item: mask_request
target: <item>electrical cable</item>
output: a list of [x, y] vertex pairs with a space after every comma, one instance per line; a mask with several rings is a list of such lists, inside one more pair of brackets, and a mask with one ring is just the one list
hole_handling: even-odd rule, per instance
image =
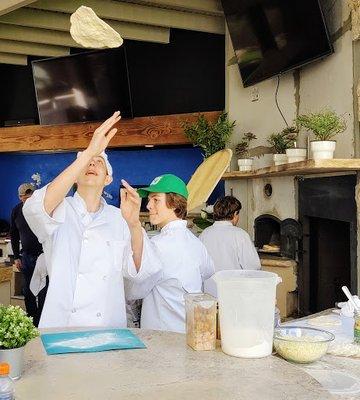
[[275, 102], [278, 110], [287, 127], [289, 126], [279, 106], [278, 101], [278, 93], [280, 81], [280, 74], [277, 76], [278, 80], [277, 81], [277, 85], [275, 93]]

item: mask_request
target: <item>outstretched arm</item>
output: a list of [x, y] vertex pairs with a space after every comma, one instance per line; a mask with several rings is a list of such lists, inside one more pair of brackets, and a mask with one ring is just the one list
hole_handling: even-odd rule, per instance
[[141, 264], [142, 255], [143, 249], [143, 234], [139, 217], [140, 214], [141, 200], [137, 191], [133, 188], [124, 180], [120, 182], [122, 182], [124, 189], [121, 189], [121, 209], [122, 215], [127, 223], [130, 231], [131, 239], [131, 245], [133, 254], [133, 258], [136, 269], [139, 271]]
[[49, 185], [46, 192], [44, 203], [45, 210], [50, 216], [59, 204], [60, 204], [76, 181], [81, 171], [88, 165], [92, 158], [98, 155], [106, 149], [110, 141], [117, 131], [117, 129], [112, 127], [120, 120], [120, 113], [118, 110], [100, 126], [96, 129], [88, 146], [75, 161], [54, 179]]

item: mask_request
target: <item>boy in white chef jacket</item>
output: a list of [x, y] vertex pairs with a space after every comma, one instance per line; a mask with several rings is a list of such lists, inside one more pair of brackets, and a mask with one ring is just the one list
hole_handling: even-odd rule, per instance
[[[214, 224], [203, 231], [199, 237], [207, 249], [214, 262], [215, 271], [242, 269], [257, 270], [261, 268], [260, 260], [254, 245], [246, 231], [236, 226], [239, 221], [239, 215], [241, 208], [241, 204], [239, 200], [232, 196], [224, 196], [216, 201], [214, 205]], [[217, 291], [215, 281], [211, 278], [204, 283], [204, 291], [216, 297], [217, 297]]]
[[213, 263], [205, 247], [200, 241], [186, 226], [187, 202], [188, 193], [185, 183], [175, 175], [165, 174], [154, 179], [148, 187], [137, 190], [141, 197], [148, 197], [148, 206], [150, 222], [161, 228], [160, 234], [155, 236], [150, 240], [157, 257], [162, 261], [162, 274], [158, 276], [158, 280], [152, 279], [144, 280], [139, 283], [125, 279], [126, 296], [128, 300], [143, 299], [141, 314], [141, 328], [146, 329], [165, 330], [179, 332], [185, 332], [185, 316], [184, 293], [198, 293], [202, 291], [203, 281], [211, 276], [214, 272]]
[[[118, 208], [108, 205], [102, 197], [104, 187], [112, 182], [112, 169], [104, 150], [117, 130], [112, 126], [120, 120], [120, 113], [116, 112], [95, 131], [88, 147], [78, 155], [77, 159], [48, 185], [36, 191], [26, 204], [23, 211], [27, 222], [42, 244], [50, 282], [39, 326], [43, 328], [58, 327], [84, 327], [88, 326], [107, 327], [126, 327], [126, 319], [123, 276], [140, 281], [152, 277], [156, 279], [161, 270], [160, 266], [148, 245], [148, 240], [140, 224], [138, 217], [140, 203], [137, 192], [124, 181], [125, 188], [122, 192], [121, 213]], [[65, 197], [75, 182], [78, 189], [72, 197]]]

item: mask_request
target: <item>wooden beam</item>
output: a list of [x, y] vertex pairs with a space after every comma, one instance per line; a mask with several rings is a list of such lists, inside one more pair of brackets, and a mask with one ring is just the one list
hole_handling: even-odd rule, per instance
[[[51, 30], [61, 31], [66, 32], [69, 36], [70, 24], [69, 14], [25, 8], [14, 11], [6, 15], [0, 16], [0, 23], [13, 25]], [[170, 32], [169, 28], [122, 22], [111, 20], [105, 20], [108, 24], [126, 39], [146, 41], [160, 43], [169, 43], [169, 38]]]
[[72, 38], [70, 34], [65, 32], [53, 30], [26, 27], [13, 25], [5, 24], [0, 23], [0, 39], [14, 40], [17, 41], [37, 43], [60, 46], [73, 47], [81, 47]]
[[69, 48], [64, 47], [33, 43], [28, 43], [19, 41], [5, 40], [0, 40], [0, 52], [4, 52], [18, 54], [50, 57], [55, 56], [61, 56], [70, 54]]
[[27, 65], [27, 56], [25, 55], [19, 54], [15, 54], [0, 52], [0, 63], [4, 64], [23, 65]]
[[225, 22], [223, 17], [202, 14], [141, 5], [107, 0], [60, 0], [56, 1], [50, 0], [39, 0], [35, 3], [31, 3], [29, 7], [39, 9], [72, 14], [79, 6], [84, 5], [90, 7], [94, 10], [99, 17], [104, 18], [143, 24], [200, 31], [221, 34], [225, 34]]
[[[222, 6], [220, 0], [124, 0], [125, 2], [162, 7], [170, 9], [193, 12], [209, 14], [210, 15], [223, 16], [223, 11]], [[122, 0], [115, 0], [120, 1]]]
[[1, 0], [0, 5], [0, 15], [3, 15], [8, 13], [17, 9], [25, 6], [36, 1], [37, 0]]
[[[101, 123], [81, 123], [79, 124], [74, 124], [54, 126], [43, 126], [39, 125], [21, 126], [6, 128], [0, 128], [0, 152], [30, 151], [59, 150], [74, 150], [84, 148], [87, 146], [94, 131]], [[129, 147], [149, 145], [178, 145], [191, 144], [183, 133], [182, 122], [187, 121], [194, 122], [198, 116], [197, 112], [189, 114], [181, 114], [161, 116], [145, 117], [130, 119], [123, 119], [117, 124], [118, 132], [110, 143], [110, 147]], [[202, 113], [211, 121], [215, 121], [219, 117], [220, 111]]]

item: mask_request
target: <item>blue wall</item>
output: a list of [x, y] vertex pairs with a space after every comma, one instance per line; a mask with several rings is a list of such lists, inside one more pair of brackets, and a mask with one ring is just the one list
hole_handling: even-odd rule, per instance
[[[107, 203], [119, 206], [119, 194], [120, 179], [124, 179], [133, 185], [149, 184], [154, 177], [166, 173], [172, 173], [177, 175], [187, 182], [198, 166], [202, 161], [202, 155], [197, 148], [179, 147], [175, 148], [133, 150], [108, 150], [109, 159], [114, 169], [114, 182], [105, 189], [114, 199], [107, 198]], [[36, 173], [41, 174], [41, 187], [49, 182], [74, 160], [76, 153], [69, 153], [6, 153], [0, 154], [0, 176], [1, 184], [0, 219], [9, 220], [12, 208], [19, 202], [17, 195], [17, 188], [22, 183], [32, 181], [31, 176]], [[224, 194], [224, 184], [220, 183], [209, 200], [210, 205], [220, 196]]]

